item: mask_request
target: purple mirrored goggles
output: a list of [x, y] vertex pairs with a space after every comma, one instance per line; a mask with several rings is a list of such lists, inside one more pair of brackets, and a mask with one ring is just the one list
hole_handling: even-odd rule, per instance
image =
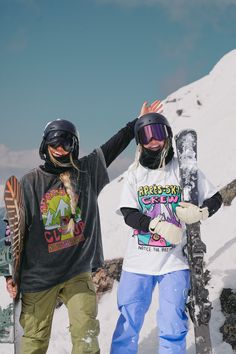
[[168, 136], [168, 131], [166, 126], [161, 124], [151, 124], [143, 127], [142, 127], [138, 133], [139, 141], [141, 145], [146, 145], [153, 139], [160, 141], [161, 141], [165, 140]]

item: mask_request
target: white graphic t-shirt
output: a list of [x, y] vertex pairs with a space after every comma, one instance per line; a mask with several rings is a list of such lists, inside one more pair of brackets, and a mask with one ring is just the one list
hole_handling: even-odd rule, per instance
[[[124, 259], [123, 268], [125, 271], [143, 274], [156, 275], [160, 275], [179, 270], [189, 269], [187, 259], [183, 254], [183, 247], [186, 243], [185, 226], [180, 221], [176, 215], [176, 206], [183, 200], [181, 192], [178, 162], [174, 157], [165, 167], [157, 170], [152, 170], [145, 168], [139, 164], [137, 168], [127, 172], [124, 182], [119, 208], [126, 207], [139, 209], [142, 213], [153, 218], [161, 214], [163, 220], [174, 224], [183, 229], [183, 242], [177, 245], [173, 245], [168, 242], [160, 235], [150, 233], [130, 228], [130, 235], [126, 252]], [[213, 185], [206, 179], [203, 173], [199, 169], [198, 174], [199, 206], [206, 199], [214, 195], [217, 191]]]

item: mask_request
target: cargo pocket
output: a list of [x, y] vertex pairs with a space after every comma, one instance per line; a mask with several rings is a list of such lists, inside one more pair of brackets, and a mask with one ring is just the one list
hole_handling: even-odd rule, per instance
[[53, 301], [50, 301], [50, 297], [46, 297], [47, 294], [44, 292], [40, 292], [36, 293], [25, 293], [22, 298], [22, 309], [20, 317], [20, 323], [24, 330], [24, 337], [33, 338], [37, 340], [47, 340], [50, 334], [52, 319], [54, 308], [53, 303], [54, 305], [54, 296], [52, 299]]
[[87, 279], [86, 282], [86, 291], [83, 297], [84, 303], [84, 308], [85, 312], [95, 318], [97, 316], [98, 308], [96, 294], [95, 287], [91, 279]]

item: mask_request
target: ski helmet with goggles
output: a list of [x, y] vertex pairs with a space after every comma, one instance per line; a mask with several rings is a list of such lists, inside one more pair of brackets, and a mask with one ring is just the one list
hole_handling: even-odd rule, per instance
[[159, 140], [160, 141], [164, 140], [168, 138], [172, 138], [173, 134], [169, 123], [167, 119], [162, 115], [158, 113], [147, 113], [141, 117], [136, 121], [134, 130], [135, 132], [135, 139], [137, 144], [146, 145], [153, 139]]
[[78, 158], [79, 150], [79, 140], [77, 131], [74, 125], [69, 121], [62, 119], [57, 119], [47, 124], [44, 130], [42, 143], [40, 147], [39, 152], [41, 159], [46, 160], [46, 154], [48, 145], [52, 146], [52, 147], [56, 148], [61, 145], [65, 150], [71, 153], [73, 158]]

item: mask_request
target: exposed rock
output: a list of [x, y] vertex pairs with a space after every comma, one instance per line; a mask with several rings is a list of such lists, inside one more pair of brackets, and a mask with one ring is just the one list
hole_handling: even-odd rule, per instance
[[105, 269], [101, 268], [100, 269], [96, 271], [96, 272], [93, 276], [93, 280], [96, 290], [96, 292], [99, 298], [106, 292], [112, 290], [114, 279], [110, 276], [108, 274]]
[[167, 99], [166, 103], [174, 103], [178, 100], [175, 98], [174, 99], [168, 100]]
[[224, 314], [236, 314], [236, 292], [233, 292], [232, 289], [228, 288], [224, 288], [220, 296], [221, 307]]
[[105, 292], [110, 291], [111, 291], [113, 286], [114, 280], [120, 281], [120, 278], [123, 261], [123, 258], [116, 258], [118, 259], [106, 260], [103, 267], [98, 269], [96, 272], [94, 272], [92, 276], [98, 298], [100, 298]]
[[201, 106], [202, 104], [200, 100], [198, 98], [197, 100], [197, 104]]
[[122, 181], [124, 178], [125, 177], [121, 176], [118, 181], [118, 183]]
[[223, 325], [220, 329], [220, 331], [223, 335], [223, 341], [230, 344], [231, 345], [233, 350], [236, 351], [236, 314], [232, 314], [228, 316], [227, 316], [226, 320]]
[[220, 300], [222, 311], [225, 315], [226, 319], [223, 325], [220, 329], [220, 331], [223, 335], [223, 340], [231, 345], [234, 351], [235, 350], [236, 352], [236, 292], [233, 292], [232, 289], [228, 288], [224, 288], [220, 296]]
[[179, 109], [177, 110], [176, 111], [177, 115], [180, 116], [182, 115], [183, 111], [183, 109]]
[[223, 200], [223, 204], [226, 206], [230, 206], [232, 202], [236, 195], [236, 179], [234, 179], [234, 180], [221, 189], [220, 192], [222, 196]]

